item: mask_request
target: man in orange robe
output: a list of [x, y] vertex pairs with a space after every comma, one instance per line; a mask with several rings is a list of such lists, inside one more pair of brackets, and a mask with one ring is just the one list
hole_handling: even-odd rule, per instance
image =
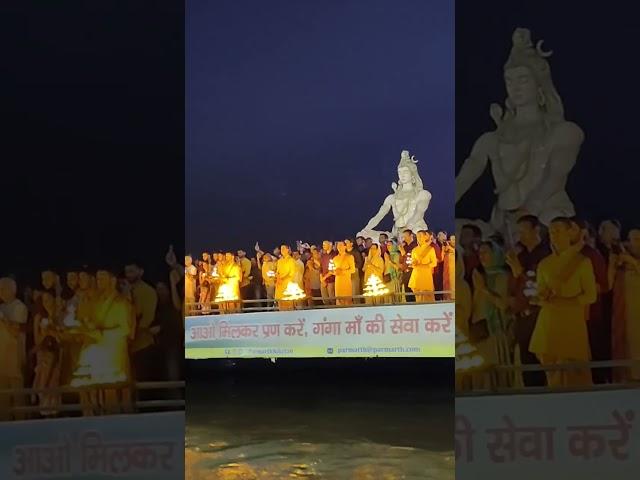
[[289, 284], [295, 282], [297, 274], [297, 267], [296, 262], [291, 255], [291, 251], [287, 245], [281, 245], [280, 252], [282, 256], [277, 262], [276, 269], [275, 298], [278, 303], [279, 310], [292, 310], [294, 306], [294, 301], [284, 301], [284, 293]]
[[432, 243], [432, 238], [428, 231], [421, 230], [417, 234], [417, 238], [418, 246], [411, 251], [412, 265], [413, 269], [409, 283], [411, 290], [416, 293], [416, 301], [419, 303], [435, 302], [433, 271], [437, 266], [438, 262], [435, 248]]
[[337, 305], [349, 305], [353, 303], [352, 294], [353, 294], [352, 281], [352, 275], [356, 272], [355, 261], [353, 255], [348, 254], [346, 250], [346, 243], [341, 241], [337, 243], [337, 249], [338, 253], [333, 259], [335, 267], [335, 292]]
[[[597, 300], [597, 288], [593, 268], [589, 259], [580, 253], [582, 245], [571, 245], [573, 224], [570, 219], [558, 218], [551, 222], [549, 233], [554, 252], [540, 262], [537, 273], [538, 295], [536, 302], [541, 308], [530, 344], [530, 351], [538, 356], [541, 364], [552, 366], [590, 360], [590, 351], [587, 324], [587, 307]], [[550, 387], [589, 386], [592, 382], [590, 370], [558, 370], [547, 372], [547, 382]]]

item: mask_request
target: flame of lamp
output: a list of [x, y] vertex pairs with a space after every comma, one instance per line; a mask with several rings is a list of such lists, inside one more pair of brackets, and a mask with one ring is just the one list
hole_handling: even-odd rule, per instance
[[389, 290], [386, 286], [378, 276], [372, 274], [368, 279], [364, 287], [363, 291], [363, 295], [369, 297], [376, 297], [385, 295], [389, 294]]
[[487, 366], [484, 358], [477, 349], [462, 332], [456, 329], [456, 336], [455, 340], [456, 344], [456, 359], [455, 366], [456, 372], [465, 373], [469, 373], [473, 371], [481, 370]]
[[283, 294], [283, 300], [288, 301], [296, 300], [300, 300], [306, 298], [306, 294], [304, 292], [297, 283], [293, 282], [289, 282]]
[[221, 284], [219, 288], [215, 300], [217, 302], [223, 302], [234, 301], [238, 300], [238, 296], [236, 294], [232, 285], [229, 282]]

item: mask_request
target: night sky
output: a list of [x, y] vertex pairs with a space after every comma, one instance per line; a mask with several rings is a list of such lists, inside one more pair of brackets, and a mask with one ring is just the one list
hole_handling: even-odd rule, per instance
[[[447, 0], [297, 1], [190, 0], [187, 10], [186, 233], [187, 248], [198, 255], [202, 250], [252, 248], [256, 240], [269, 249], [283, 241], [293, 244], [297, 239], [313, 242], [355, 235], [376, 212], [397, 179], [396, 168], [403, 148], [415, 153], [426, 189], [434, 194], [426, 219], [432, 230], [453, 228], [454, 117], [453, 2]], [[390, 227], [390, 216], [384, 226]]]
[[[0, 37], [8, 47], [0, 65], [3, 118], [2, 187], [3, 223], [1, 273], [36, 273], [49, 265], [62, 270], [81, 263], [121, 265], [135, 257], [160, 276], [167, 274], [162, 260], [169, 242], [179, 251], [186, 231], [189, 249], [250, 248], [257, 239], [270, 248], [275, 242], [343, 237], [363, 227], [390, 190], [401, 149], [407, 148], [418, 156], [425, 185], [435, 195], [427, 217], [432, 229], [451, 228], [453, 221], [453, 2], [401, 1], [279, 2], [189, 1], [186, 60], [183, 2], [149, 0], [130, 2], [67, 2], [64, 8], [44, 2], [2, 1]], [[607, 2], [608, 10], [573, 3], [492, 1], [492, 9], [481, 2], [458, 0], [456, 7], [455, 66], [456, 162], [459, 166], [476, 137], [493, 126], [487, 111], [491, 102], [504, 100], [502, 70], [515, 26], [528, 26], [556, 54], [550, 59], [554, 81], [564, 101], [567, 117], [582, 126], [587, 137], [568, 189], [582, 215], [596, 219], [615, 215], [628, 226], [638, 223], [634, 196], [640, 171], [636, 110], [640, 100], [640, 74], [635, 66], [639, 22], [629, 2]], [[458, 215], [488, 217], [492, 199], [489, 174], [459, 206]], [[187, 76], [187, 155], [185, 184], [185, 63]]]
[[123, 264], [134, 260], [144, 264], [150, 280], [168, 277], [164, 256], [171, 242], [179, 253], [184, 245], [184, 5], [176, 0], [135, 2], [91, 1], [53, 2], [2, 2], [0, 37], [6, 47], [1, 65], [3, 125], [2, 158], [2, 251], [0, 274], [17, 274], [20, 281], [37, 285], [40, 269], [53, 268], [61, 272], [86, 264], [121, 271]]
[[[635, 64], [640, 33], [640, 22], [634, 5], [628, 2], [616, 1], [589, 6], [584, 2], [554, 2], [549, 0], [530, 2], [491, 1], [491, 10], [483, 1], [457, 0], [456, 9], [456, 170], [468, 154], [473, 143], [483, 132], [495, 127], [489, 115], [489, 105], [493, 102], [504, 103], [505, 93], [502, 73], [511, 45], [511, 35], [517, 26], [531, 29], [533, 42], [544, 38], [544, 50], [554, 50], [550, 63], [554, 83], [564, 103], [566, 119], [577, 123], [585, 132], [585, 142], [569, 180], [568, 191], [580, 215], [595, 222], [608, 217], [618, 218], [628, 227], [640, 224], [635, 194], [640, 173], [640, 147], [637, 109], [640, 102], [640, 71]], [[456, 216], [488, 219], [493, 202], [491, 175], [488, 170], [457, 206]]]

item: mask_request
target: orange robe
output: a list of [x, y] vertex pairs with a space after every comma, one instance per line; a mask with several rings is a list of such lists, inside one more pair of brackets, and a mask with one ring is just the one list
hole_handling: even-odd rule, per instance
[[[348, 254], [340, 254], [333, 258], [334, 266], [335, 264], [335, 293], [338, 305], [345, 305], [352, 304], [353, 300], [351, 297], [353, 293], [351, 275], [356, 272], [355, 262], [353, 255]], [[338, 298], [340, 297], [350, 297], [348, 298]]]
[[281, 300], [289, 283], [295, 281], [298, 269], [295, 259], [291, 257], [284, 258], [284, 257], [277, 261], [276, 268], [276, 274], [275, 297], [276, 300]]
[[[223, 280], [225, 285], [229, 285], [235, 298], [240, 299], [240, 283], [242, 276], [242, 271], [240, 266], [234, 262], [226, 263], [220, 268], [219, 273]], [[231, 313], [239, 311], [241, 308], [241, 301], [231, 301], [229, 302], [223, 302], [220, 306], [221, 313]]]
[[[365, 285], [371, 276], [375, 276], [383, 281], [384, 277], [385, 263], [384, 259], [379, 255], [377, 256], [368, 256], [364, 265], [364, 279]], [[380, 304], [384, 303], [385, 299], [381, 297], [374, 297], [368, 296], [364, 299], [366, 304]]]
[[372, 275], [374, 275], [382, 281], [384, 275], [385, 265], [384, 259], [380, 255], [375, 257], [367, 257], [364, 267], [364, 280], [365, 284]]
[[265, 287], [275, 287], [275, 274], [277, 267], [276, 262], [270, 261], [269, 262], [265, 261], [262, 265], [262, 277]]
[[[587, 324], [587, 307], [597, 300], [597, 289], [593, 268], [589, 259], [571, 249], [559, 254], [553, 254], [542, 260], [538, 266], [537, 277], [538, 291], [553, 290], [559, 299], [565, 299], [565, 302], [544, 304], [540, 310], [535, 328], [531, 338], [529, 350], [537, 355], [543, 365], [559, 364], [574, 361], [590, 361], [590, 351]], [[591, 384], [590, 371], [547, 371], [547, 378], [549, 387], [562, 386], [582, 386]]]
[[85, 324], [85, 328], [94, 336], [88, 337], [81, 353], [71, 386], [77, 386], [118, 384], [126, 382], [130, 377], [130, 370], [128, 346], [128, 341], [131, 331], [132, 307], [128, 301], [116, 293], [112, 293], [106, 297], [95, 302], [92, 322]]
[[[433, 270], [437, 265], [437, 258], [435, 249], [431, 244], [417, 246], [412, 250], [411, 255], [413, 270], [409, 282], [409, 286], [413, 292], [434, 292]], [[416, 302], [431, 302], [435, 301], [435, 297], [433, 293], [423, 293], [416, 296]]]

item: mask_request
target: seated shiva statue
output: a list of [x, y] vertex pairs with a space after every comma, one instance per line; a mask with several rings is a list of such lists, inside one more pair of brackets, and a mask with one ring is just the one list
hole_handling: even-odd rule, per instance
[[504, 108], [497, 104], [491, 104], [490, 114], [496, 125], [495, 130], [484, 133], [476, 141], [456, 178], [456, 203], [461, 199], [490, 165], [495, 187], [495, 200], [490, 222], [494, 230], [511, 237], [516, 230], [515, 225], [519, 217], [525, 214], [536, 215], [546, 226], [556, 217], [570, 217], [576, 214], [574, 206], [566, 191], [567, 179], [576, 162], [584, 137], [582, 130], [574, 123], [565, 120], [563, 104], [553, 82], [548, 57], [553, 53], [543, 51], [541, 40], [534, 47], [529, 29], [517, 28], [513, 34], [511, 51], [503, 70], [507, 97]]
[[[367, 238], [378, 239], [380, 234], [385, 234], [394, 238], [400, 238], [403, 231], [408, 229], [415, 232], [428, 229], [425, 219], [425, 214], [429, 206], [432, 197], [431, 193], [423, 188], [423, 183], [417, 169], [417, 160], [406, 151], [402, 151], [397, 171], [399, 181], [392, 184], [393, 193], [387, 196], [378, 212], [357, 235]], [[391, 210], [394, 220], [392, 232], [374, 230]]]

